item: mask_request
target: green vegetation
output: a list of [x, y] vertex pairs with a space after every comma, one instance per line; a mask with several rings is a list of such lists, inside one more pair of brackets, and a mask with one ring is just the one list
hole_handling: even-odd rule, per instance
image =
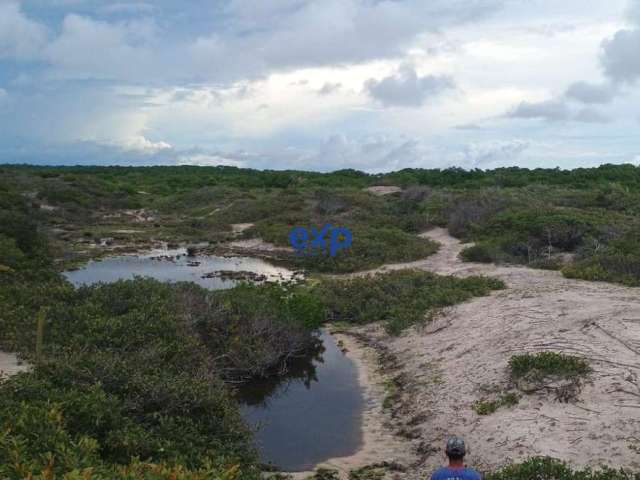
[[525, 354], [515, 355], [510, 358], [509, 365], [512, 377], [516, 379], [533, 374], [538, 377], [553, 376], [557, 376], [565, 378], [577, 378], [588, 374], [592, 370], [585, 359], [573, 356], [552, 352], [541, 352], [534, 354]]
[[317, 287], [318, 294], [326, 306], [329, 321], [339, 321], [357, 324], [384, 321], [389, 332], [396, 334], [408, 326], [425, 321], [426, 315], [430, 310], [456, 304], [473, 297], [488, 295], [492, 290], [504, 288], [504, 284], [499, 280], [483, 277], [458, 278], [451, 276], [441, 276], [422, 271], [400, 270], [393, 272], [369, 276], [335, 280], [326, 280]]
[[398, 399], [400, 392], [399, 378], [392, 378], [385, 380], [384, 385], [385, 393], [385, 397], [382, 405], [384, 409], [390, 409]]
[[501, 407], [510, 407], [518, 404], [520, 399], [517, 394], [510, 392], [511, 393], [501, 394], [496, 400], [481, 400], [474, 403], [473, 410], [479, 415], [488, 415], [495, 412]]
[[[15, 376], [0, 384], [0, 422], [3, 432], [0, 442], [0, 473], [3, 478], [21, 478], [46, 472], [56, 475], [93, 468], [104, 472], [135, 462], [136, 457], [148, 462], [166, 464], [169, 469], [179, 466], [194, 470], [218, 469], [225, 470], [237, 464], [251, 465], [255, 456], [248, 444], [250, 434], [243, 424], [235, 404], [224, 387], [202, 342], [191, 332], [187, 317], [177, 318], [167, 287], [156, 282], [139, 280], [72, 291], [61, 287], [65, 298], [52, 300], [48, 308], [44, 359], [29, 372]], [[9, 322], [24, 313], [10, 310]], [[30, 316], [26, 316], [22, 329], [34, 331], [27, 327]], [[33, 343], [21, 345], [26, 354]], [[14, 338], [18, 343], [27, 335]]]
[[[249, 444], [250, 434], [239, 415], [237, 407], [223, 382], [262, 375], [288, 354], [306, 347], [323, 311], [306, 294], [287, 291], [285, 287], [244, 285], [235, 290], [209, 292], [192, 285], [171, 285], [140, 279], [73, 290], [69, 285], [60, 283], [57, 289], [41, 293], [37, 303], [47, 306], [44, 357], [29, 373], [18, 375], [0, 384], [0, 477], [19, 478], [45, 471], [51, 463], [51, 472], [60, 475], [78, 469], [95, 468], [108, 470], [132, 462], [137, 458], [172, 468], [180, 466], [193, 470], [226, 469], [242, 464], [246, 474], [252, 474], [255, 455]], [[36, 315], [29, 313], [28, 292], [18, 296], [20, 288], [4, 285], [3, 292], [14, 291], [3, 300], [2, 332], [13, 332], [6, 341], [32, 359]], [[305, 323], [296, 320], [303, 315]]]
[[[488, 171], [406, 169], [386, 174], [370, 175], [350, 169], [326, 174], [296, 171], [258, 171], [228, 167], [56, 167], [0, 166], [0, 192], [11, 191], [10, 197], [0, 193], [0, 207], [13, 209], [19, 196], [37, 208], [37, 222], [51, 241], [54, 257], [69, 265], [103, 254], [102, 250], [89, 247], [101, 238], [110, 237], [115, 245], [125, 249], [143, 248], [152, 240], [193, 242], [208, 241], [217, 246], [235, 237], [231, 225], [237, 223], [256, 224], [241, 235], [246, 238], [257, 236], [281, 246], [287, 246], [287, 233], [292, 226], [320, 227], [326, 223], [346, 226], [354, 232], [353, 247], [334, 258], [323, 255], [304, 257], [279, 251], [276, 260], [291, 266], [312, 271], [341, 273], [377, 267], [383, 263], [412, 261], [435, 252], [435, 244], [414, 235], [432, 225], [446, 226], [453, 235], [477, 243], [462, 254], [468, 261], [519, 263], [541, 268], [561, 269], [567, 277], [640, 285], [640, 168], [629, 165], [604, 165], [598, 168], [573, 170], [504, 168]], [[404, 191], [379, 197], [362, 190], [373, 185], [397, 185]], [[0, 248], [18, 262], [11, 235], [0, 233]], [[0, 220], [10, 228], [23, 228], [4, 216]], [[11, 267], [0, 258], [0, 271]]]
[[[348, 325], [382, 321], [391, 334], [428, 320], [441, 308], [505, 287], [500, 281], [484, 277], [455, 278], [408, 270], [348, 279], [317, 275], [304, 285], [242, 285], [226, 291], [210, 292], [189, 284], [168, 285], [141, 279], [74, 290], [58, 273], [62, 268], [111, 253], [144, 249], [157, 242], [183, 243], [210, 242], [210, 252], [225, 251], [228, 240], [258, 238], [285, 247], [291, 226], [320, 227], [326, 223], [351, 229], [354, 244], [334, 258], [324, 255], [304, 257], [280, 250], [266, 254], [274, 261], [310, 272], [342, 273], [374, 268], [386, 263], [414, 261], [435, 253], [438, 245], [416, 234], [433, 226], [446, 226], [453, 235], [476, 244], [461, 254], [468, 261], [519, 263], [541, 268], [558, 268], [568, 277], [640, 285], [640, 167], [607, 165], [597, 168], [568, 171], [518, 168], [483, 171], [408, 169], [378, 176], [347, 170], [327, 174], [293, 171], [256, 171], [226, 167], [56, 167], [0, 166], [0, 348], [19, 352], [34, 368], [0, 383], [0, 477], [5, 478], [256, 479], [260, 472], [248, 429], [241, 420], [230, 384], [277, 373], [288, 356], [314, 347], [314, 330], [326, 320]], [[585, 360], [550, 352], [512, 357], [510, 364], [514, 378], [530, 375], [584, 376], [590, 369]], [[623, 473], [574, 472], [552, 459], [535, 459], [487, 477], [491, 479], [639, 479]], [[476, 405], [479, 414], [513, 403], [517, 399], [506, 395]], [[402, 192], [377, 197], [363, 189], [377, 184], [402, 186]], [[41, 356], [35, 357], [38, 318], [45, 318]], [[390, 384], [387, 406], [391, 407], [399, 385]], [[254, 224], [241, 233], [233, 230], [237, 223]], [[360, 478], [379, 474], [377, 470], [361, 472]]]
[[538, 480], [542, 479], [549, 480], [640, 480], [640, 473], [633, 473], [628, 471], [605, 468], [594, 470], [589, 469], [579, 470], [574, 470], [567, 464], [559, 460], [547, 457], [536, 457], [519, 464], [508, 466], [495, 473], [486, 473], [482, 476], [488, 480]]
[[[3, 268], [0, 274], [0, 347], [18, 352], [34, 365], [31, 370], [0, 382], [0, 477], [21, 478], [30, 476], [80, 478], [256, 478], [260, 470], [251, 443], [251, 433], [243, 423], [229, 385], [281, 371], [281, 363], [291, 355], [314, 347], [314, 330], [329, 317], [335, 316], [335, 302], [341, 286], [322, 280], [314, 286], [242, 284], [230, 290], [208, 291], [191, 284], [166, 284], [142, 278], [75, 289], [57, 273], [46, 227], [48, 220], [26, 195], [16, 194], [14, 186], [5, 184], [0, 196], [7, 208], [3, 212]], [[390, 283], [407, 298], [433, 287], [428, 300], [411, 306], [417, 312], [489, 292], [493, 284], [489, 279], [459, 280], [427, 274], [410, 274], [406, 279]], [[359, 322], [381, 320], [380, 312], [377, 317], [350, 319]], [[399, 322], [392, 314], [399, 311], [395, 303], [389, 319]], [[44, 327], [40, 343], [39, 325]]]

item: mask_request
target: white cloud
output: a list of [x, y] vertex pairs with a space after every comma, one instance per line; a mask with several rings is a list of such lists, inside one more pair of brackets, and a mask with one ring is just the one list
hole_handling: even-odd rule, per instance
[[141, 76], [148, 77], [157, 72], [153, 52], [149, 45], [155, 38], [155, 26], [148, 21], [132, 21], [124, 23], [114, 24], [72, 14], [67, 16], [64, 20], [61, 34], [45, 49], [45, 58], [65, 75], [77, 78], [110, 79], [137, 79]]
[[636, 37], [627, 33], [640, 29], [640, 7], [628, 14], [628, 0], [591, 1], [586, 9], [582, 0], [530, 0], [526, 2], [507, 0], [245, 0], [175, 2], [170, 0], [101, 2], [97, 0], [0, 0], [0, 81], [11, 93], [0, 96], [0, 152], [14, 144], [42, 145], [47, 155], [64, 160], [63, 147], [56, 150], [46, 145], [69, 144], [69, 157], [82, 162], [94, 155], [102, 162], [169, 163], [180, 161], [205, 164], [219, 162], [258, 167], [331, 169], [349, 166], [371, 171], [406, 167], [529, 165], [560, 163], [566, 165], [633, 158], [640, 149], [637, 137], [637, 107], [639, 99]]
[[172, 147], [169, 143], [161, 141], [154, 142], [149, 140], [143, 136], [139, 135], [134, 137], [125, 139], [120, 142], [120, 146], [127, 150], [132, 150], [144, 152], [153, 153], [163, 150], [171, 149]]
[[6, 59], [29, 60], [36, 57], [47, 40], [47, 32], [45, 27], [38, 23], [26, 17], [20, 9], [19, 3], [15, 1], [2, 0], [0, 3], [0, 59]]
[[531, 142], [519, 139], [495, 141], [476, 142], [466, 145], [454, 165], [463, 166], [467, 168], [495, 168], [501, 166], [517, 164], [520, 156], [524, 151], [530, 147]]
[[181, 165], [206, 166], [218, 166], [222, 165], [227, 166], [243, 167], [246, 166], [244, 161], [213, 153], [188, 153], [177, 156], [176, 164]]

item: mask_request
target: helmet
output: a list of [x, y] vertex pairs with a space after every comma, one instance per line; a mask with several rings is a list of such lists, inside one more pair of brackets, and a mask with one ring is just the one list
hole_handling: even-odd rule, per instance
[[453, 456], [464, 456], [466, 453], [465, 441], [461, 438], [453, 436], [453, 437], [449, 438], [446, 445], [446, 454]]

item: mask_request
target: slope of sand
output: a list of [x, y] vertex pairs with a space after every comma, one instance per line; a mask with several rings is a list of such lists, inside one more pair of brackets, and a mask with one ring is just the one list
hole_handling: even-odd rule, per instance
[[[462, 263], [457, 256], [464, 246], [441, 228], [422, 234], [441, 243], [440, 251], [427, 259], [406, 264], [388, 265], [375, 271], [386, 271], [404, 268], [418, 268], [442, 274], [495, 276], [505, 281], [508, 288], [486, 297], [477, 298], [444, 311], [432, 325], [412, 328], [399, 337], [389, 337], [375, 324], [357, 330], [360, 335], [385, 348], [395, 359], [392, 374], [400, 383], [400, 391], [392, 409], [394, 429], [409, 439], [415, 458], [405, 478], [423, 478], [442, 461], [441, 449], [447, 436], [453, 434], [465, 436], [470, 447], [469, 462], [487, 471], [532, 456], [547, 455], [563, 459], [577, 466], [598, 466], [603, 464], [640, 469], [640, 289], [607, 284], [565, 279], [557, 272], [515, 267]], [[548, 390], [523, 396], [518, 406], [500, 409], [491, 415], [479, 416], [472, 409], [473, 402], [490, 396], [489, 391], [509, 389], [507, 362], [512, 354], [545, 350], [563, 352], [588, 358], [594, 371], [574, 401], [562, 403]]]
[[0, 351], [0, 378], [8, 376], [13, 375], [19, 372], [27, 369], [27, 365], [19, 363], [17, 357], [13, 354]]
[[400, 192], [402, 191], [402, 188], [395, 186], [373, 186], [363, 189], [376, 196], [382, 196]]

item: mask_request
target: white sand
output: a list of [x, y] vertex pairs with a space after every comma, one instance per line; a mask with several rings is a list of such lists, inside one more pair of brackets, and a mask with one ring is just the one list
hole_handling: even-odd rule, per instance
[[377, 196], [381, 196], [401, 192], [402, 188], [395, 186], [372, 186], [364, 189], [372, 194]]
[[227, 244], [231, 249], [239, 251], [241, 254], [244, 250], [248, 256], [252, 251], [257, 252], [267, 252], [282, 251], [293, 252], [293, 248], [289, 247], [277, 246], [271, 243], [266, 242], [259, 238], [252, 238], [254, 239], [237, 240], [230, 242]]
[[237, 234], [239, 234], [250, 228], [254, 226], [254, 223], [237, 223], [235, 224], [231, 224], [232, 229], [232, 233]]
[[14, 354], [0, 351], [0, 378], [8, 376], [13, 375], [28, 368], [24, 363], [20, 364], [17, 358]]
[[[454, 434], [465, 436], [470, 448], [469, 463], [484, 469], [492, 469], [536, 455], [547, 455], [563, 459], [577, 466], [606, 465], [640, 469], [640, 289], [607, 284], [565, 279], [557, 272], [515, 267], [462, 263], [457, 257], [463, 246], [441, 228], [423, 234], [443, 244], [440, 251], [427, 259], [407, 264], [389, 265], [377, 271], [411, 267], [455, 275], [490, 275], [503, 279], [509, 288], [448, 309], [435, 324], [425, 328], [412, 328], [399, 337], [387, 337], [377, 325], [366, 326], [365, 333], [381, 342], [397, 355], [401, 373], [409, 380], [398, 406], [401, 415], [396, 420], [396, 428], [417, 415], [424, 415], [424, 421], [413, 425], [419, 438], [412, 440], [414, 451], [420, 444], [421, 460], [408, 471], [407, 478], [424, 478], [442, 459], [440, 452], [447, 435]], [[480, 387], [492, 385], [502, 389], [509, 388], [507, 362], [513, 353], [550, 350], [588, 357], [594, 370], [575, 403], [560, 403], [547, 391], [524, 396], [517, 406], [500, 409], [489, 416], [479, 416], [471, 409], [474, 402], [486, 396]]]

